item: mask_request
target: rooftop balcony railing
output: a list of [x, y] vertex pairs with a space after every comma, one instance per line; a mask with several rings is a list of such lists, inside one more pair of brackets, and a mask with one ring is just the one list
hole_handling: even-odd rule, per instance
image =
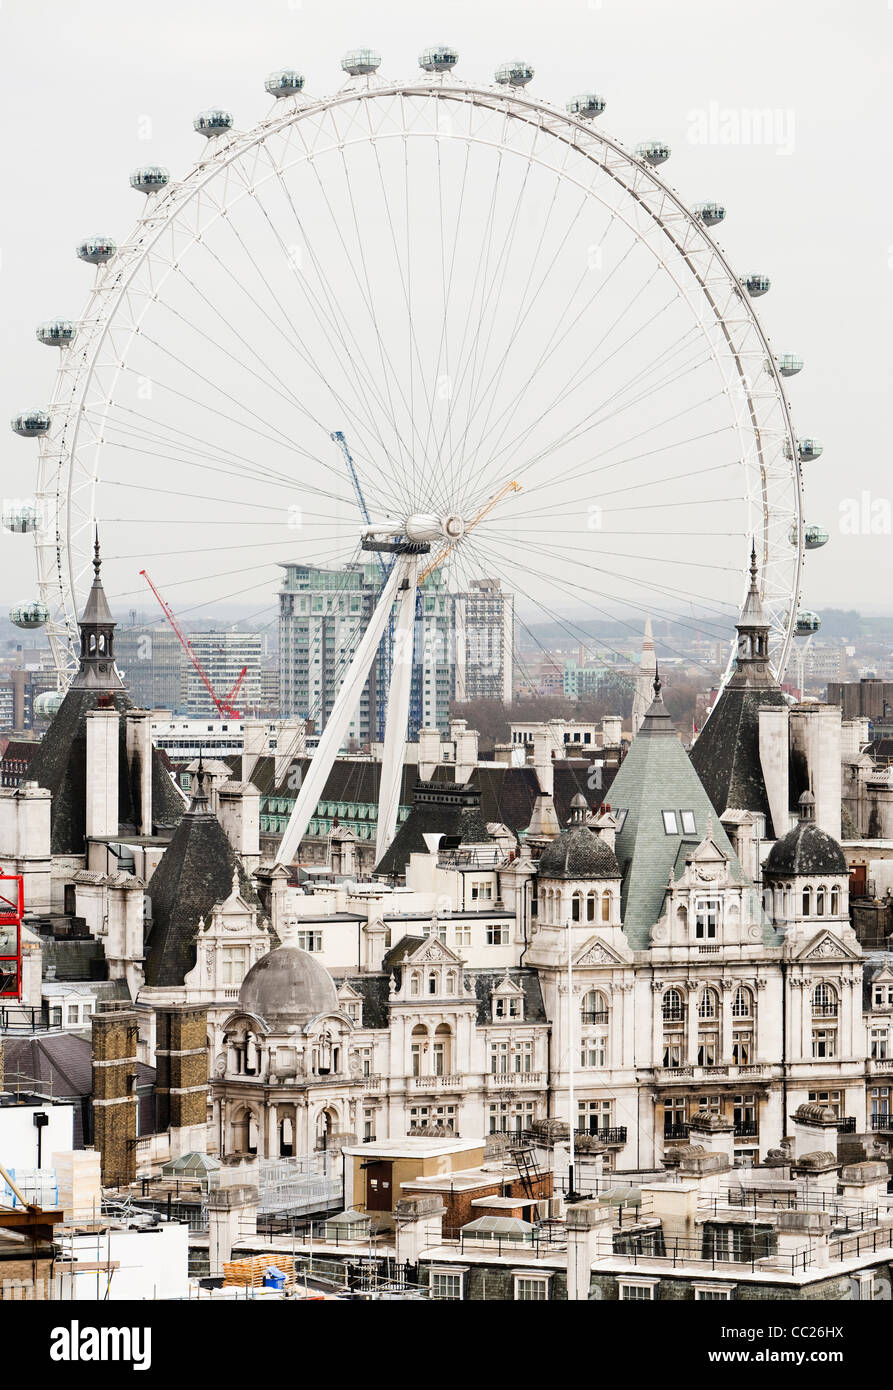
[[579, 1128], [575, 1130], [576, 1134], [582, 1136], [595, 1136], [603, 1143], [607, 1145], [625, 1145], [627, 1141], [627, 1126], [605, 1126], [596, 1128]]

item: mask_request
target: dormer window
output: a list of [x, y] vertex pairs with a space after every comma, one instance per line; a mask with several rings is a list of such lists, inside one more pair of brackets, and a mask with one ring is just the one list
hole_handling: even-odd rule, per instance
[[875, 985], [873, 993], [874, 1008], [888, 1008], [893, 1007], [893, 984], [886, 985]]

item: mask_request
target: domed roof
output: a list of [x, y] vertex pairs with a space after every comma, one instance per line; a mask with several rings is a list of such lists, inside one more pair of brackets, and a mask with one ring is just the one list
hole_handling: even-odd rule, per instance
[[283, 945], [265, 955], [253, 965], [245, 977], [240, 990], [240, 1008], [261, 1016], [274, 1030], [303, 1023], [320, 1014], [337, 1011], [339, 1007], [334, 982], [326, 969], [309, 954], [287, 940]]
[[781, 875], [805, 875], [830, 874], [843, 876], [849, 872], [841, 845], [811, 820], [801, 819], [796, 826], [774, 844], [765, 862], [765, 873]]
[[620, 878], [620, 871], [615, 854], [606, 841], [586, 826], [573, 826], [563, 832], [543, 850], [538, 862], [540, 878], [559, 878], [575, 880], [589, 879]]

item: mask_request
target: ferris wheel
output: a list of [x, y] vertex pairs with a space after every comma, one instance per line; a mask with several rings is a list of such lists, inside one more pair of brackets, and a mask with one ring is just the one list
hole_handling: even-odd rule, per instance
[[[273, 72], [265, 83], [273, 108], [251, 130], [239, 131], [226, 110], [206, 110], [193, 122], [201, 146], [195, 166], [179, 180], [158, 164], [137, 169], [129, 179], [143, 211], [127, 240], [90, 236], [76, 250], [96, 276], [84, 313], [41, 325], [36, 336], [61, 354], [49, 404], [17, 414], [12, 429], [39, 442], [34, 499], [6, 510], [6, 528], [35, 536], [38, 595], [10, 615], [23, 626], [45, 626], [62, 689], [77, 666], [77, 618], [90, 583], [94, 523], [106, 537], [103, 577], [112, 605], [125, 610], [147, 599], [138, 573], [147, 567], [180, 615], [199, 615], [230, 599], [270, 609], [285, 561], [338, 569], [362, 559], [363, 511], [374, 534], [413, 542], [454, 589], [495, 577], [529, 623], [551, 621], [586, 646], [591, 622], [610, 617], [637, 639], [646, 617], [672, 620], [733, 652], [732, 628], [747, 586], [751, 540], [755, 540], [774, 671], [783, 674], [796, 628], [805, 552], [827, 534], [804, 523], [802, 467], [822, 449], [795, 434], [783, 382], [803, 367], [799, 356], [773, 349], [753, 307], [771, 285], [764, 272], [736, 274], [714, 236], [726, 210], [714, 201], [689, 207], [659, 173], [671, 152], [660, 139], [627, 150], [598, 124], [606, 101], [590, 91], [559, 108], [531, 94], [532, 66], [519, 60], [498, 68], [493, 83], [468, 83], [456, 75], [457, 52], [443, 45], [420, 55], [420, 74], [402, 82], [382, 78], [378, 54], [360, 49], [343, 58], [344, 85], [332, 95], [313, 97], [295, 70]], [[332, 438], [348, 441], [350, 471]]]

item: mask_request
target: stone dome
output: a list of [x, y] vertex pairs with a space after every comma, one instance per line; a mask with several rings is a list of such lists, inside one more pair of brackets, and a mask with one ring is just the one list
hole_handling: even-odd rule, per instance
[[783, 876], [848, 875], [848, 866], [840, 844], [810, 820], [801, 820], [796, 826], [774, 844], [765, 862], [764, 871], [769, 874]]
[[295, 1025], [302, 1025], [319, 1014], [336, 1012], [339, 1007], [334, 983], [327, 970], [308, 953], [287, 942], [257, 961], [247, 973], [240, 989], [240, 1008], [258, 1015], [275, 1031]]
[[609, 845], [592, 830], [584, 826], [575, 826], [564, 831], [544, 849], [538, 862], [540, 878], [555, 878], [575, 880], [614, 878], [620, 878], [620, 872], [616, 857]]

